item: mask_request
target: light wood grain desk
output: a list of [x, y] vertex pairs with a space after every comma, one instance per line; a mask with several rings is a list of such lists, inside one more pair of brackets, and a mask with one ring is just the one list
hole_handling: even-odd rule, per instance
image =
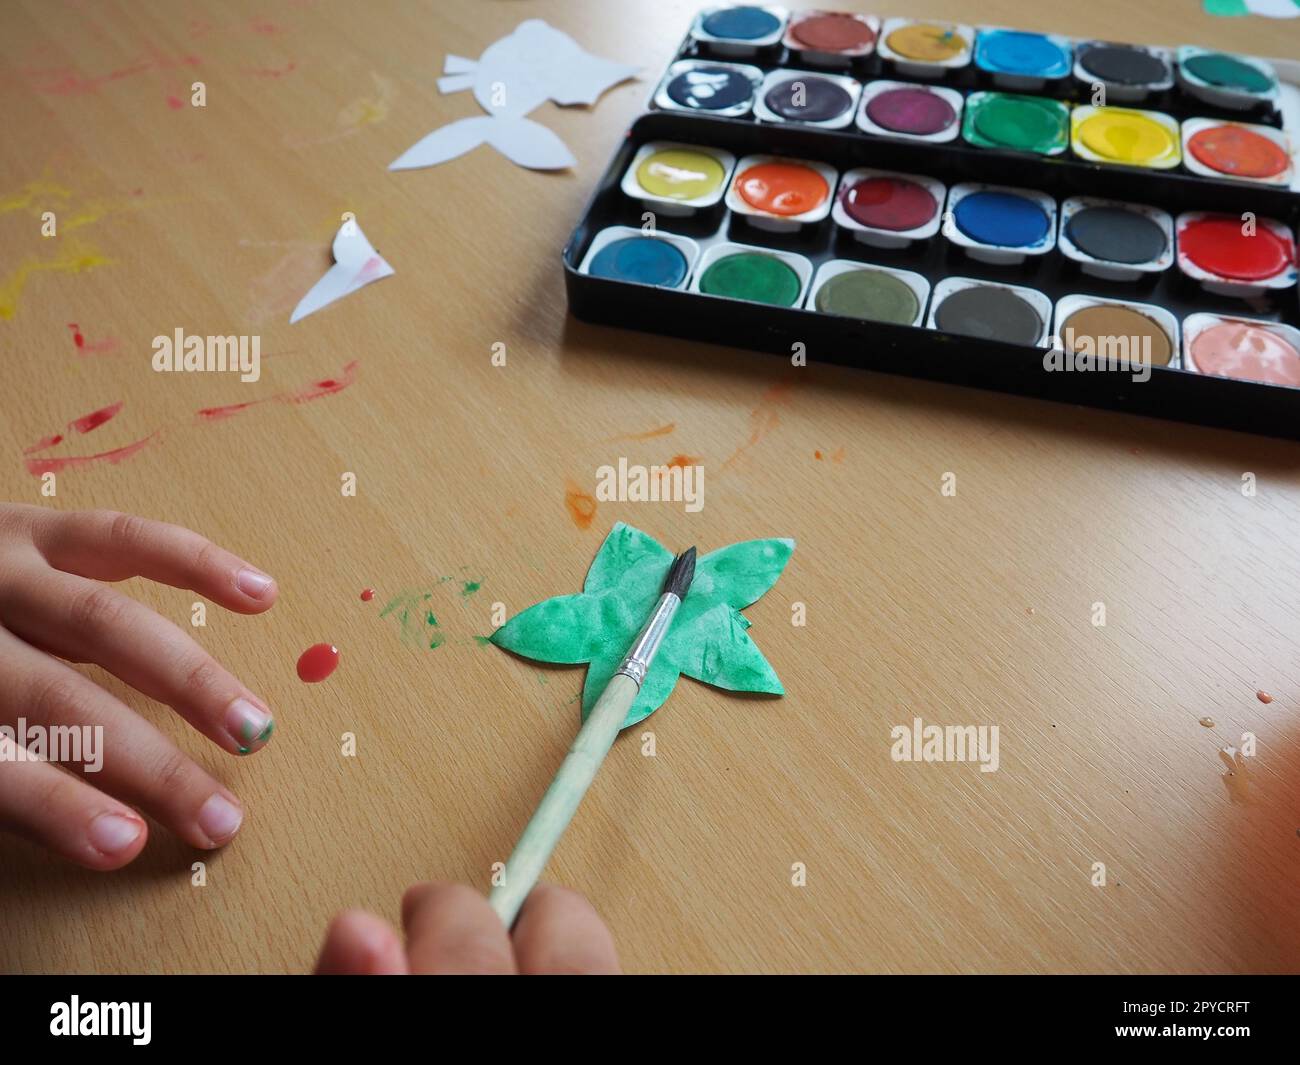
[[[283, 596], [270, 615], [250, 620], [212, 611], [198, 638], [271, 702], [281, 728], [265, 752], [237, 762], [113, 680], [106, 682], [240, 794], [249, 816], [234, 845], [200, 856], [157, 829], [140, 861], [116, 874], [88, 874], [11, 839], [0, 840], [0, 966], [8, 970], [269, 972], [309, 968], [329, 916], [356, 904], [394, 918], [403, 888], [431, 876], [486, 884], [492, 863], [504, 859], [574, 733], [581, 670], [538, 668], [476, 643], [498, 601], [510, 611], [577, 588], [606, 529], [621, 518], [673, 545], [709, 548], [757, 535], [795, 536], [799, 549], [775, 590], [749, 611], [755, 636], [790, 692], [783, 700], [736, 697], [686, 681], [651, 720], [658, 755], [644, 758], [633, 735], [618, 743], [548, 873], [586, 893], [611, 925], [628, 969], [640, 971], [1184, 971], [1300, 969], [1300, 448], [1278, 442], [840, 369], [796, 370], [767, 356], [584, 325], [566, 317], [559, 252], [597, 176], [691, 18], [688, 3], [27, 3], [1, 14], [0, 282], [13, 315], [0, 320], [4, 498], [41, 502], [21, 450], [89, 409], [125, 399], [124, 412], [70, 453], [112, 449], [162, 429], [163, 437], [126, 462], [65, 471], [52, 505], [130, 510], [196, 527], [277, 575]], [[433, 171], [391, 174], [385, 165], [435, 125], [479, 112], [470, 97], [436, 94], [444, 54], [471, 56], [529, 15], [547, 18], [599, 54], [645, 65], [645, 75], [587, 108], [537, 110], [579, 157], [571, 174], [525, 173], [486, 148]], [[1082, 35], [1297, 55], [1298, 24], [1208, 18], [1194, 0], [1076, 5], [1058, 16], [1034, 3], [930, 1], [926, 13]], [[589, 529], [575, 525], [564, 496], [607, 461], [662, 462], [679, 453], [700, 458], [708, 472], [702, 513], [671, 504], [600, 504]], [[288, 311], [324, 268], [327, 241], [349, 209], [398, 273], [291, 328]], [[260, 383], [150, 371], [150, 338], [180, 327], [193, 334], [260, 333], [266, 357]], [[912, 722], [999, 725], [1001, 769], [891, 762], [890, 728]], [[410, 646], [380, 604], [404, 590], [432, 590], [446, 640], [437, 650]], [[356, 384], [317, 403], [268, 403], [208, 425], [196, 409], [269, 397], [339, 373], [358, 359]], [[344, 664], [328, 683], [306, 687], [293, 674], [296, 654], [319, 639], [338, 643]], [[184, 625], [194, 596], [132, 582], [135, 595]], [[1219, 750], [1258, 736], [1248, 774], [1229, 777]], [[33, 208], [50, 200], [68, 225], [53, 252]], [[31, 266], [71, 250], [109, 261], [80, 272]], [[205, 110], [182, 105], [196, 78], [208, 85]], [[191, 886], [191, 862], [207, 857], [207, 887]], [[440, 576], [482, 579], [470, 598]], [[1106, 863], [1108, 886], [1091, 886], [1092, 863]], [[344, 732], [357, 736], [357, 757], [339, 756]], [[943, 473], [957, 474], [957, 496], [940, 495]], [[347, 471], [359, 478], [356, 498], [339, 493]], [[806, 864], [807, 886], [791, 886], [792, 863]], [[793, 603], [806, 603], [807, 626], [791, 626]], [[1245, 471], [1259, 479], [1254, 499], [1239, 490]], [[672, 422], [672, 434], [624, 440]]]

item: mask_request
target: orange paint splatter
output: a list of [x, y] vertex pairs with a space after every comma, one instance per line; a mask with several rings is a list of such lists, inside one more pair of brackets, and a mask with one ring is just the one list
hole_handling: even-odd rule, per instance
[[566, 485], [565, 504], [575, 525], [584, 530], [590, 528], [595, 516], [597, 505], [596, 499], [570, 480]]
[[670, 459], [667, 464], [669, 468], [677, 467], [682, 468], [689, 466], [698, 465], [703, 462], [702, 457], [692, 456], [681, 454], [677, 454]]
[[50, 472], [59, 472], [66, 469], [100, 463], [114, 465], [134, 455], [161, 438], [161, 429], [149, 436], [122, 447], [92, 455], [37, 458], [29, 458], [24, 461], [28, 472], [34, 476], [40, 476]]
[[1251, 799], [1250, 790], [1251, 776], [1247, 759], [1239, 750], [1230, 746], [1220, 750], [1219, 755], [1226, 768], [1222, 779], [1231, 801], [1235, 803], [1249, 803]]
[[723, 464], [724, 469], [730, 467], [747, 451], [756, 445], [769, 433], [780, 425], [780, 416], [777, 407], [785, 404], [794, 385], [794, 381], [786, 381], [770, 387], [762, 395], [759, 402], [750, 413], [750, 435]]
[[1268, 704], [1273, 701], [1273, 697], [1268, 693], [1261, 690], [1256, 693], [1258, 700], [1264, 704]]
[[675, 421], [645, 431], [615, 436], [607, 439], [605, 442], [637, 441], [646, 440], [668, 435], [675, 431], [676, 427]]
[[814, 450], [814, 458], [819, 461], [823, 459], [823, 453], [819, 450]]

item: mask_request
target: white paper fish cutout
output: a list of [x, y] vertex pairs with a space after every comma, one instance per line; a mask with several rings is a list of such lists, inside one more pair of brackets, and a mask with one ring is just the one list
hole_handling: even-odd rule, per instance
[[440, 164], [464, 154], [482, 144], [489, 144], [518, 165], [533, 169], [565, 169], [576, 161], [565, 144], [552, 130], [523, 117], [549, 99], [560, 105], [594, 104], [604, 91], [636, 74], [639, 68], [592, 56], [566, 34], [537, 19], [523, 21], [513, 33], [487, 47], [478, 62], [449, 54], [438, 89], [445, 94], [471, 89], [476, 100], [490, 115], [459, 120], [431, 132], [390, 164], [389, 170], [415, 169]]
[[309, 291], [296, 306], [290, 318], [290, 325], [374, 281], [393, 275], [395, 271], [385, 259], [377, 253], [354, 220], [349, 219], [343, 223], [333, 239], [332, 252], [335, 262], [325, 274]]

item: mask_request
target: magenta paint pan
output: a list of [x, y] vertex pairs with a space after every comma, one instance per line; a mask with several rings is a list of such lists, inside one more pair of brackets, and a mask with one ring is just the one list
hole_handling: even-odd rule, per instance
[[906, 82], [882, 80], [868, 83], [864, 88], [856, 122], [859, 129], [868, 134], [896, 139], [941, 143], [954, 140], [959, 133], [964, 102], [962, 95], [954, 90], [937, 86], [924, 86]]

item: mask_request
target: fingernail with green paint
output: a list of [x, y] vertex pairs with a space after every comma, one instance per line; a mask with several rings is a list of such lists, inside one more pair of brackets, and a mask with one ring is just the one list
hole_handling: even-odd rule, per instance
[[227, 731], [234, 741], [239, 754], [248, 754], [264, 745], [270, 739], [274, 729], [274, 722], [271, 714], [265, 709], [245, 698], [241, 697], [234, 700], [227, 709], [225, 721]]

